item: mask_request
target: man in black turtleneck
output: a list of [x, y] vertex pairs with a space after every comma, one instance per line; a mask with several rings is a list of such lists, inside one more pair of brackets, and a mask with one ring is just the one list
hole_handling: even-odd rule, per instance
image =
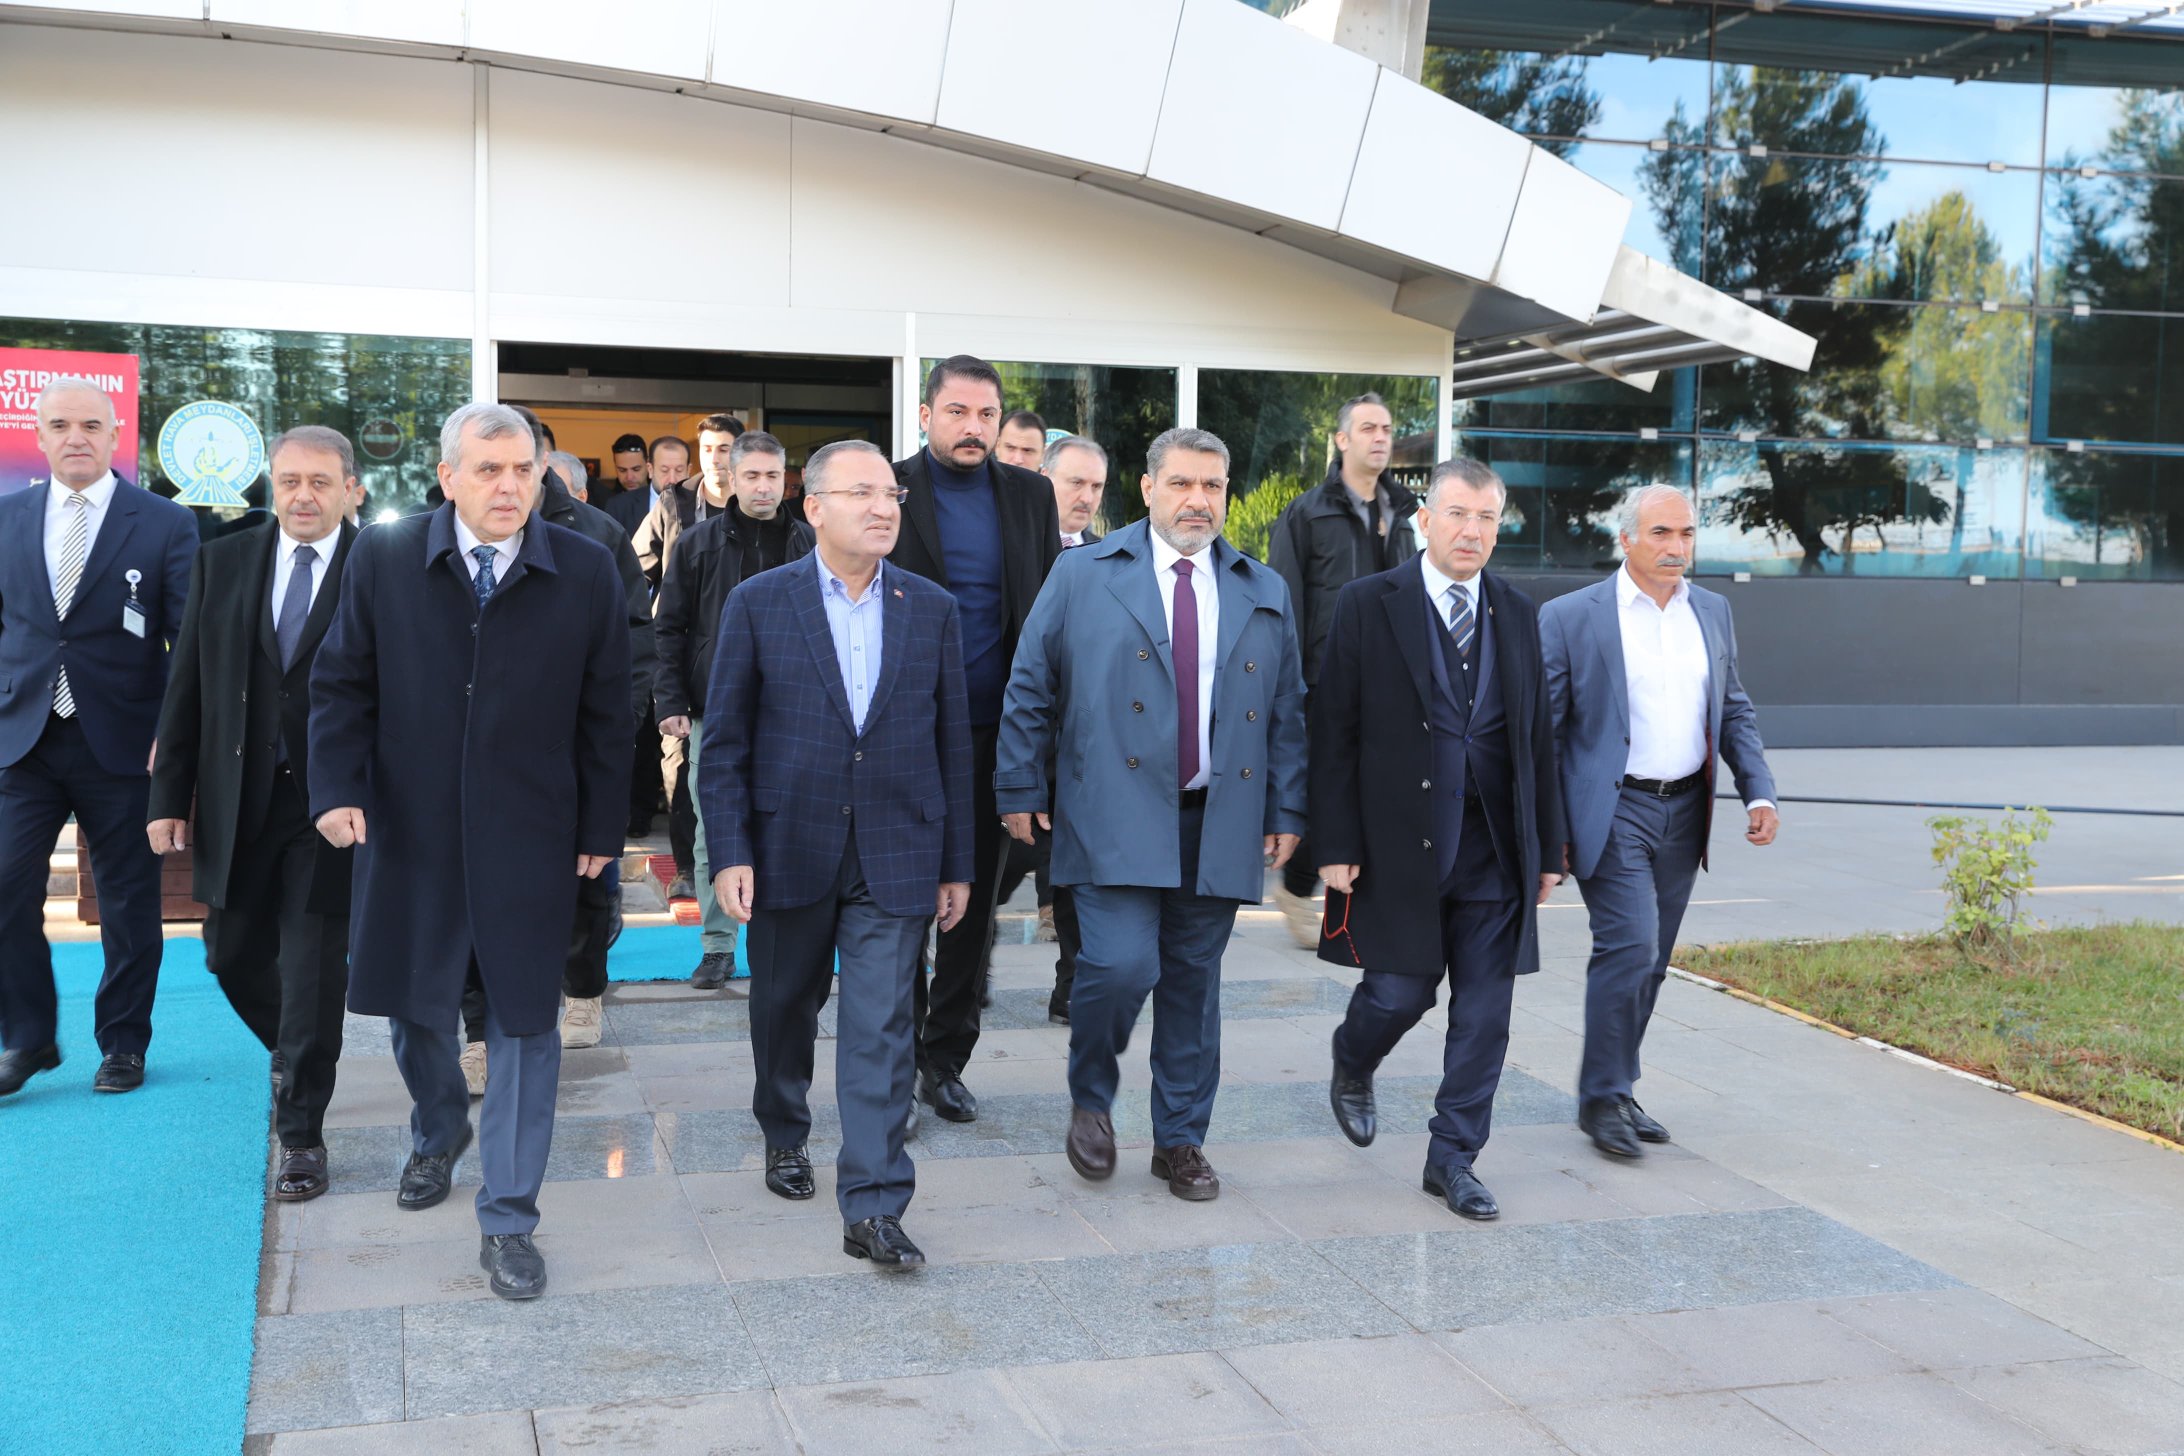
[[[658, 659], [653, 698], [662, 736], [688, 744], [687, 780], [694, 780], [701, 752], [702, 725], [718, 626], [727, 595], [745, 579], [810, 553], [815, 533], [807, 523], [792, 520], [780, 509], [785, 487], [785, 449], [773, 435], [755, 429], [737, 436], [728, 452], [726, 475], [732, 493], [723, 503], [710, 500], [711, 473], [700, 493], [710, 513], [679, 534], [667, 558], [653, 622]], [[701, 816], [694, 812], [694, 886], [701, 916], [701, 960], [689, 981], [699, 989], [719, 989], [737, 973], [735, 922], [715, 899]]]
[[977, 1103], [961, 1079], [978, 1037], [981, 986], [1005, 841], [995, 806], [993, 776], [1001, 703], [1020, 630], [1061, 547], [1053, 489], [1043, 476], [992, 458], [1004, 407], [1001, 378], [989, 363], [960, 354], [936, 364], [927, 379], [920, 419], [927, 446], [893, 468], [906, 494], [900, 535], [890, 561], [948, 588], [959, 606], [973, 757], [974, 872], [969, 908], [955, 926], [939, 934], [929, 994], [922, 972], [916, 980], [915, 1009], [918, 1025], [919, 1097], [948, 1121], [973, 1121]]

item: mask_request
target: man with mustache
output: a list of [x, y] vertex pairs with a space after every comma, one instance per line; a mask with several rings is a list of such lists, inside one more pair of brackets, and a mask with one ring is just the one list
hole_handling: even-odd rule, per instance
[[1070, 1010], [1069, 1086], [1074, 1109], [1065, 1149], [1074, 1170], [1089, 1180], [1112, 1176], [1116, 1155], [1111, 1113], [1119, 1082], [1118, 1061], [1148, 995], [1152, 996], [1152, 1173], [1185, 1201], [1214, 1199], [1221, 1185], [1203, 1150], [1219, 1075], [1219, 976], [1239, 904], [1261, 900], [1267, 864], [1287, 861], [1305, 824], [1303, 688], [1287, 589], [1276, 574], [1223, 541], [1230, 452], [1207, 431], [1176, 427], [1153, 441], [1141, 485], [1149, 517], [1061, 558], [1025, 625], [1009, 679], [993, 784], [1010, 836], [1030, 845], [1035, 825], [1052, 833], [1052, 880], [1074, 888], [1081, 940]]
[[1698, 871], [1706, 862], [1718, 757], [1727, 761], [1747, 811], [1746, 840], [1759, 847], [1773, 842], [1778, 826], [1773, 787], [1752, 703], [1739, 682], [1735, 638], [1727, 599], [1688, 582], [1696, 541], [1695, 513], [1682, 490], [1654, 484], [1627, 498], [1618, 520], [1625, 563], [1607, 580], [1554, 599], [1540, 610], [1542, 650], [1560, 770], [1565, 827], [1559, 838], [1589, 911], [1594, 948], [1588, 965], [1584, 1047], [1579, 1080], [1579, 1125], [1604, 1154], [1635, 1159], [1646, 1142], [1666, 1143], [1670, 1133], [1633, 1100], [1640, 1047]]

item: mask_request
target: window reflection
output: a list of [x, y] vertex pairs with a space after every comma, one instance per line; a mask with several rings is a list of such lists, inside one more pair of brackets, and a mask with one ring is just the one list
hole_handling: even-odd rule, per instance
[[2015, 577], [2020, 571], [2027, 451], [1850, 443], [1822, 444], [1704, 440], [1700, 446], [1700, 572], [1750, 571], [1756, 574]]
[[1511, 571], [1563, 570], [1608, 571], [1620, 560], [1615, 513], [1628, 491], [1656, 483], [1688, 491], [1692, 488], [1693, 448], [1689, 442], [1643, 442], [1624, 437], [1506, 436], [1466, 430], [1458, 440], [1458, 452], [1489, 464], [1503, 479], [1510, 493], [1497, 541], [1494, 566]]
[[2184, 113], [2184, 66], [2180, 66], [2178, 41], [2115, 37], [2100, 40], [2061, 36], [2054, 41], [2051, 82], [2048, 92], [2045, 160], [2056, 167], [2097, 163], [2127, 170], [2184, 173], [2173, 154], [2165, 161], [2154, 151], [2141, 151], [2136, 143], [2142, 138], [2157, 138], [2163, 129], [2173, 136]]
[[2051, 314], [2039, 318], [2032, 428], [2033, 438], [2184, 445], [2184, 318], [2096, 314], [2085, 318]]
[[[2085, 304], [2096, 309], [2184, 312], [2184, 179], [2104, 172], [2089, 179], [2076, 172], [2058, 172], [2048, 178], [2043, 239], [2042, 297], [2056, 304]], [[2184, 172], [2184, 116], [2179, 117], [2166, 163]]]
[[2170, 581], [2184, 576], [2184, 456], [2095, 450], [2078, 453], [2042, 448], [2033, 452], [2027, 575]]
[[1453, 406], [1452, 421], [1458, 429], [1596, 431], [1634, 432], [1644, 428], [1687, 433], [1694, 427], [1697, 370], [1687, 368], [1662, 375], [1649, 393], [1603, 377], [1545, 385], [1495, 395], [1458, 400]]
[[1702, 9], [1644, 4], [1434, 6], [1421, 80], [1425, 85], [1508, 128], [1531, 136], [1561, 138], [1588, 137], [1643, 142], [1661, 135], [1679, 105], [1687, 115], [1704, 115], [1709, 81], [1706, 54], [1707, 17]]

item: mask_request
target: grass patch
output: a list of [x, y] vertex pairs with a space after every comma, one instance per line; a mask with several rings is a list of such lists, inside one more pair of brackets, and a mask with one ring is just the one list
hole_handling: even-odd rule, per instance
[[2018, 933], [2018, 964], [2003, 968], [1972, 961], [1950, 939], [1872, 936], [1816, 943], [1754, 942], [1679, 949], [1676, 965], [1877, 1039], [2172, 1139], [2184, 1141], [2184, 927], [2136, 923]]

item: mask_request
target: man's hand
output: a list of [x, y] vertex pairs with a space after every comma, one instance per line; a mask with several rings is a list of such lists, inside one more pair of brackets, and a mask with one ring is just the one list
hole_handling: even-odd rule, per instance
[[1539, 886], [1536, 904], [1545, 905], [1552, 891], [1560, 882], [1563, 877], [1556, 873], [1542, 873], [1539, 877]]
[[334, 848], [345, 848], [366, 842], [365, 818], [362, 809], [350, 807], [329, 810], [316, 821], [318, 831]]
[[151, 821], [147, 827], [151, 850], [156, 854], [163, 855], [183, 851], [186, 847], [186, 821], [181, 819], [161, 819]]
[[1765, 846], [1773, 841], [1779, 829], [1779, 817], [1774, 807], [1753, 807], [1749, 812], [1749, 822], [1746, 834], [1748, 841], [1756, 846]]
[[950, 930], [960, 921], [968, 906], [970, 887], [967, 882], [947, 882], [939, 885], [936, 896], [936, 924], [941, 931]]
[[1302, 838], [1296, 834], [1271, 834], [1264, 837], [1264, 855], [1269, 866], [1277, 869], [1283, 867], [1296, 850]]
[[1330, 891], [1348, 894], [1353, 892], [1355, 884], [1361, 872], [1361, 866], [1352, 864], [1324, 865], [1319, 867], [1319, 875]]
[[676, 715], [660, 720], [659, 727], [661, 734], [675, 738], [688, 738], [690, 731], [690, 718], [686, 715]]
[[611, 861], [611, 857], [579, 854], [577, 858], [577, 872], [580, 877], [591, 879], [597, 878]]
[[1039, 830], [1051, 832], [1050, 816], [1043, 812], [1035, 814], [1024, 812], [1001, 815], [1001, 819], [1005, 830], [1012, 838], [1028, 846], [1036, 843], [1032, 825], [1035, 818]]
[[747, 864], [725, 867], [714, 876], [716, 901], [737, 921], [747, 923], [751, 920], [753, 911], [753, 867]]

